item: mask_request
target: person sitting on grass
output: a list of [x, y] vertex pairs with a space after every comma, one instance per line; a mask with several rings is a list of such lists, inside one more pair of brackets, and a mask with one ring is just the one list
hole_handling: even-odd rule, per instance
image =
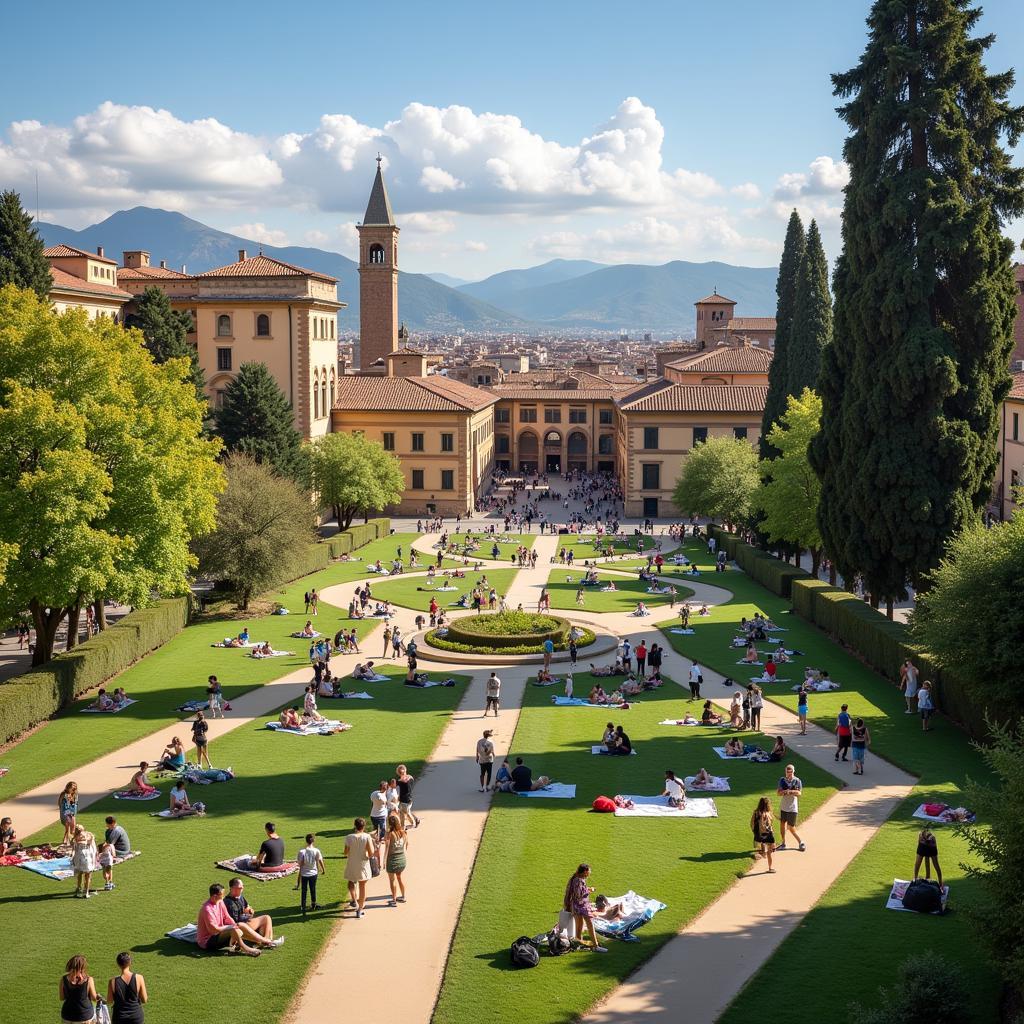
[[596, 667], [594, 663], [590, 663], [589, 669], [590, 673], [593, 677], [609, 677], [615, 674], [614, 664], [601, 667]]
[[558, 681], [557, 680], [548, 669], [541, 668], [538, 672], [537, 685], [550, 685]]
[[179, 779], [171, 789], [169, 799], [169, 808], [172, 817], [182, 817], [200, 814], [201, 811], [199, 807], [191, 805], [186, 789], [186, 785], [184, 779]]
[[720, 725], [722, 721], [722, 716], [713, 710], [712, 700], [706, 700], [703, 707], [701, 721], [702, 725]]
[[643, 690], [653, 690], [663, 686], [663, 680], [661, 674], [660, 667], [655, 667], [651, 672], [644, 680], [643, 685]]
[[707, 788], [714, 785], [714, 777], [705, 768], [701, 768], [695, 775], [693, 780], [690, 784], [692, 788]]
[[608, 702], [607, 695], [603, 688], [600, 684], [595, 684], [590, 693], [588, 699], [589, 703], [596, 704], [604, 704]]
[[595, 911], [593, 915], [607, 921], [616, 921], [621, 919], [623, 915], [622, 903], [611, 903], [607, 897], [603, 895], [598, 895], [595, 901]]
[[759, 662], [759, 655], [755, 645], [753, 643], [749, 643], [746, 648], [744, 660], [747, 664], [755, 664]]
[[685, 790], [683, 782], [676, 777], [673, 770], [665, 770], [664, 790], [660, 795], [667, 798], [669, 806], [679, 809], [685, 808]]
[[516, 757], [516, 767], [511, 770], [512, 791], [517, 792], [528, 792], [540, 790], [548, 785], [550, 781], [547, 776], [540, 776], [535, 782], [532, 777], [532, 770], [524, 764], [522, 757]]
[[274, 940], [272, 917], [268, 914], [256, 914], [243, 893], [244, 885], [240, 878], [236, 877], [230, 880], [228, 884], [228, 892], [224, 899], [224, 904], [232, 920], [239, 925], [246, 925], [270, 945], [279, 945], [283, 943], [283, 938]]
[[705, 602], [701, 607], [698, 612], [699, 616], [710, 616], [710, 610]]
[[602, 737], [602, 744], [607, 752], [611, 751], [615, 745], [616, 739], [616, 734], [615, 727], [613, 722], [608, 722]]
[[340, 682], [336, 676], [332, 678], [328, 673], [325, 673], [317, 689], [317, 695], [323, 698], [332, 698], [336, 696], [338, 691]]
[[276, 832], [276, 828], [273, 822], [267, 821], [265, 827], [266, 837], [262, 843], [255, 859], [255, 867], [259, 870], [278, 871], [284, 863], [285, 847], [284, 841]]
[[274, 656], [275, 652], [270, 642], [269, 641], [257, 646], [256, 653], [264, 657]]
[[620, 685], [619, 689], [621, 696], [636, 696], [647, 687], [641, 684], [632, 674]]
[[601, 592], [617, 592], [617, 588], [615, 583], [613, 580], [609, 580], [605, 585], [601, 587]]
[[507, 793], [512, 791], [512, 776], [507, 756], [500, 765], [496, 774], [493, 789], [498, 792], [503, 792]]
[[[260, 946], [270, 944], [247, 925], [235, 923], [224, 904], [224, 887], [217, 882], [209, 886], [209, 899], [201, 906], [197, 918], [197, 944], [201, 950], [214, 951], [228, 949], [241, 952], [248, 956], [257, 957], [261, 952]], [[245, 939], [256, 944], [250, 946]]]
[[149, 781], [146, 774], [148, 770], [149, 766], [148, 762], [141, 762], [138, 771], [134, 773], [129, 785], [129, 791], [146, 796], [154, 794], [158, 791]]
[[309, 684], [305, 690], [304, 703], [302, 719], [304, 724], [316, 723], [320, 723], [326, 720], [319, 712], [316, 703], [316, 684]]
[[316, 636], [316, 632], [312, 626], [311, 620], [308, 620], [299, 635], [304, 638], [311, 638]]
[[741, 739], [737, 738], [732, 738], [727, 741], [724, 748], [727, 757], [735, 757], [744, 756], [745, 752], [745, 745]]
[[782, 736], [777, 736], [768, 757], [769, 762], [777, 762], [783, 760], [786, 756], [788, 752], [786, 744]]
[[115, 703], [113, 699], [104, 688], [100, 688], [98, 692], [96, 701], [90, 707], [100, 711], [110, 711], [114, 709]]
[[638, 601], [633, 613], [633, 616], [640, 617], [648, 616], [650, 613], [646, 606], [645, 602], [642, 601]]
[[301, 729], [301, 724], [298, 707], [282, 710], [279, 716], [279, 722], [282, 728], [291, 729]]
[[12, 821], [12, 817], [4, 817], [0, 822], [0, 856], [4, 856], [15, 853], [23, 849], [22, 845], [18, 839]]
[[186, 761], [183, 745], [179, 737], [175, 736], [165, 748], [161, 755], [161, 767], [171, 772], [175, 772], [179, 771], [185, 767]]

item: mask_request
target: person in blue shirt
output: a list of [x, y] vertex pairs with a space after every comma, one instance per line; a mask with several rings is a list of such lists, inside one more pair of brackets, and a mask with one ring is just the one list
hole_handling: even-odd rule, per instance
[[852, 739], [852, 721], [848, 711], [848, 705], [844, 703], [837, 717], [835, 731], [837, 738], [837, 747], [835, 755], [835, 760], [847, 761]]
[[549, 669], [551, 658], [554, 652], [554, 641], [549, 637], [544, 642], [544, 668], [545, 670]]

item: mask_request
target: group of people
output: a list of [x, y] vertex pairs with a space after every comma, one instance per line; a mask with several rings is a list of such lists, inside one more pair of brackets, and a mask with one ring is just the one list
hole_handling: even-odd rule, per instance
[[931, 719], [935, 710], [935, 705], [933, 691], [933, 684], [929, 680], [921, 681], [919, 671], [909, 658], [902, 664], [900, 672], [900, 686], [906, 702], [906, 714], [919, 714], [922, 724], [922, 731], [931, 731]]

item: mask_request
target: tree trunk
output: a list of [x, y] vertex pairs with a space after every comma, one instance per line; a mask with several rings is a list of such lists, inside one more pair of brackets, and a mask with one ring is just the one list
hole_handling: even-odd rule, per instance
[[812, 561], [812, 566], [811, 573], [814, 577], [818, 576], [821, 565], [821, 557], [822, 553], [820, 548], [811, 548], [810, 550]]
[[332, 508], [333, 515], [336, 522], [338, 525], [340, 531], [341, 528], [341, 519], [342, 521], [341, 509], [339, 505], [333, 505]]
[[834, 561], [829, 566], [829, 584], [834, 587], [837, 585], [837, 572]]
[[889, 620], [893, 620], [894, 616], [894, 601], [889, 597], [886, 601], [886, 615]]
[[33, 598], [29, 606], [36, 632], [36, 642], [32, 660], [32, 666], [43, 665], [52, 659], [57, 629], [66, 612], [65, 608], [53, 609], [46, 609], [37, 599]]
[[78, 645], [79, 637], [79, 627], [81, 611], [81, 602], [79, 601], [69, 608], [67, 615], [67, 627], [66, 650], [71, 650]]
[[105, 610], [105, 601], [103, 597], [97, 597], [94, 603], [95, 622], [98, 631], [103, 632], [107, 627], [107, 622]]

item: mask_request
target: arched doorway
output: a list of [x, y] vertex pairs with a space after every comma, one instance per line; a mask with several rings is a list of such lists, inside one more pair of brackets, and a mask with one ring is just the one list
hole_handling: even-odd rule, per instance
[[519, 472], [526, 474], [536, 474], [538, 470], [539, 447], [537, 435], [531, 431], [524, 431], [519, 435], [518, 444]]
[[586, 435], [579, 431], [574, 431], [568, 436], [567, 451], [568, 472], [578, 471], [586, 472], [588, 468], [588, 440]]
[[556, 430], [548, 430], [544, 436], [544, 454], [545, 472], [559, 474], [561, 473], [562, 438], [560, 432]]

